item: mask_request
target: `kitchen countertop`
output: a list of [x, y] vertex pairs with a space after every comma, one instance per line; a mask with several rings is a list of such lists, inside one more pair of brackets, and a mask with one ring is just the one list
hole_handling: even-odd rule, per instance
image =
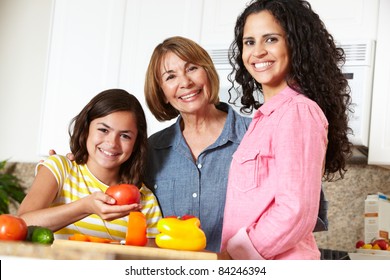
[[146, 246], [144, 247], [102, 243], [62, 240], [55, 240], [52, 245], [48, 245], [34, 244], [29, 242], [7, 241], [0, 241], [0, 256], [21, 257], [43, 259], [68, 260], [124, 260], [128, 259], [139, 260], [157, 260], [167, 259], [176, 260], [183, 259], [217, 260], [216, 254], [211, 252], [183, 251], [158, 248], [154, 246]]
[[114, 255], [110, 253], [104, 252], [95, 252], [91, 250], [84, 250], [84, 252], [79, 252], [81, 251], [73, 249], [65, 250], [55, 249], [52, 245], [48, 245], [34, 244], [30, 242], [8, 241], [0, 241], [0, 256], [18, 257], [29, 258], [41, 259], [64, 260], [91, 260], [114, 259]]

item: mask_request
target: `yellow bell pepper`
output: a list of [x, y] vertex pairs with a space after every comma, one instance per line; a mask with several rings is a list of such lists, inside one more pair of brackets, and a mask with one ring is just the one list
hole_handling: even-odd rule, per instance
[[183, 250], [194, 251], [203, 250], [206, 246], [206, 237], [203, 231], [200, 227], [200, 221], [198, 218], [194, 217], [185, 220], [175, 217], [167, 217], [159, 220], [156, 228], [161, 232], [156, 237], [156, 243], [158, 247], [168, 249]]

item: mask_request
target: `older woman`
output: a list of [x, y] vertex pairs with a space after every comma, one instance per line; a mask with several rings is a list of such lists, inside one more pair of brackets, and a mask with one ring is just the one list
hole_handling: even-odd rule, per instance
[[176, 122], [171, 126], [156, 133], [149, 137], [149, 155], [145, 177], [145, 184], [154, 189], [164, 216], [192, 214], [200, 218], [202, 228], [207, 236], [207, 250], [218, 252], [220, 248], [223, 213], [225, 201], [228, 173], [232, 157], [247, 129], [251, 119], [240, 115], [227, 104], [219, 101], [219, 78], [210, 56], [201, 46], [191, 40], [181, 37], [173, 37], [167, 39], [157, 46], [152, 54], [146, 75], [145, 86], [145, 96], [149, 109], [158, 120], [165, 121], [178, 117]]

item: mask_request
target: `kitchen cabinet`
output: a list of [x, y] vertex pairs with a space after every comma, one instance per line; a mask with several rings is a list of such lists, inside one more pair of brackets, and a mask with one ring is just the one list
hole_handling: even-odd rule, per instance
[[215, 49], [224, 50], [228, 49], [234, 37], [234, 28], [238, 15], [243, 11], [250, 0], [208, 0], [203, 2], [203, 7], [201, 36], [200, 43], [204, 48], [210, 51]]
[[371, 116], [370, 138], [368, 160], [369, 165], [370, 164], [390, 166], [390, 51], [390, 38], [388, 35], [388, 29], [390, 25], [390, 1], [386, 0], [381, 0], [379, 7], [378, 26], [376, 48], [376, 54], [373, 89]]
[[[327, 28], [334, 38], [337, 45], [344, 49], [346, 57], [346, 61], [342, 69], [347, 78], [351, 91], [353, 113], [349, 113], [349, 125], [354, 132], [348, 136], [350, 140], [354, 145], [368, 147], [369, 141], [369, 132], [371, 113], [371, 106], [374, 62], [379, 0], [370, 1], [368, 0], [342, 0], [344, 1], [331, 0], [326, 2], [318, 0], [309, 0], [313, 8], [320, 16]], [[344, 12], [348, 9], [348, 13]]]
[[355, 39], [364, 40], [376, 40], [377, 19], [379, 3], [380, 0], [329, 0], [325, 1], [321, 0], [308, 0], [314, 10], [319, 14], [327, 29], [334, 37], [337, 42], [342, 43], [342, 41], [357, 40]]
[[378, 0], [374, 1], [364, 0], [345, 0], [341, 1], [337, 0], [324, 1], [318, 0], [309, 0], [313, 7], [318, 12], [325, 23], [328, 29], [334, 36], [336, 41], [340, 42], [358, 39], [363, 40], [375, 41], [375, 51], [372, 80], [372, 88], [370, 98], [365, 101], [371, 104], [362, 104], [366, 109], [363, 117], [368, 119], [368, 130], [367, 134], [368, 142], [368, 164], [390, 167], [390, 55], [389, 51], [390, 47], [390, 38], [388, 35], [388, 28], [390, 25], [390, 1], [386, 0]]

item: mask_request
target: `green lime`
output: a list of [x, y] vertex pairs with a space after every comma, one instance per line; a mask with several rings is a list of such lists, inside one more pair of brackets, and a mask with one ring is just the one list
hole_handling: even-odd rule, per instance
[[44, 227], [37, 227], [33, 230], [32, 234], [31, 241], [35, 243], [46, 244], [52, 244], [54, 240], [54, 236], [53, 232], [49, 229]]

